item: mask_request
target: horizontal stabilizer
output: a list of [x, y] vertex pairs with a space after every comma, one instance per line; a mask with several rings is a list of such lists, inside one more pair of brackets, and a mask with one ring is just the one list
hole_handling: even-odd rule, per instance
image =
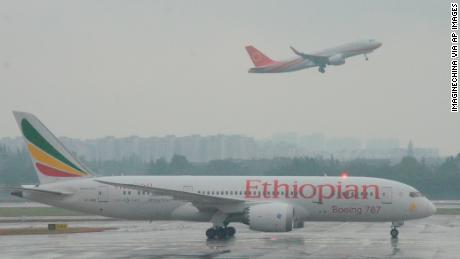
[[31, 187], [25, 186], [16, 187], [10, 186], [12, 187], [1, 187], [0, 190], [4, 190], [16, 192], [18, 191], [22, 191], [31, 192], [48, 194], [57, 195], [61, 195], [65, 196], [74, 194], [71, 192], [65, 192], [54, 190], [50, 190], [44, 189], [38, 186], [34, 187], [30, 186]]

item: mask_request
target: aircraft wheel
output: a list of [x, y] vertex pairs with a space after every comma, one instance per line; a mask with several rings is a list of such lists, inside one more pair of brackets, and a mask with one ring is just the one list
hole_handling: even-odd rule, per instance
[[393, 228], [390, 233], [392, 238], [396, 239], [397, 238], [398, 238], [399, 231], [395, 228]]
[[325, 67], [320, 66], [318, 70], [320, 71], [318, 72], [325, 73]]
[[236, 229], [234, 227], [230, 226], [231, 227], [227, 227], [226, 231], [228, 236], [231, 237], [235, 235], [236, 231]]
[[213, 239], [215, 238], [217, 233], [216, 229], [212, 228], [210, 228], [206, 231], [206, 235], [208, 239]]
[[217, 228], [217, 238], [220, 239], [225, 239], [227, 236], [227, 229], [224, 227], [221, 227]]

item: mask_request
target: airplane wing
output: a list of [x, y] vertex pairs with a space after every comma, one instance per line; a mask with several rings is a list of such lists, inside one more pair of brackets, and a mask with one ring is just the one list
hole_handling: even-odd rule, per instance
[[162, 188], [133, 184], [121, 183], [100, 180], [94, 180], [100, 183], [131, 189], [143, 191], [152, 192], [159, 195], [171, 196], [175, 199], [189, 202], [193, 203], [196, 207], [200, 208], [211, 207], [217, 208], [222, 206], [231, 205], [235, 205], [244, 204], [246, 201], [238, 199], [223, 197], [218, 197], [201, 194], [193, 193], [191, 192], [174, 190]]
[[302, 57], [303, 58], [313, 61], [315, 64], [320, 65], [324, 65], [328, 63], [329, 62], [329, 58], [326, 56], [322, 56], [306, 54], [295, 49], [294, 47], [290, 46], [291, 50], [297, 55]]
[[9, 187], [4, 187], [0, 188], [1, 190], [14, 191], [12, 192], [23, 191], [27, 191], [39, 193], [43, 193], [57, 195], [71, 195], [74, 193], [70, 192], [64, 192], [53, 190], [42, 189], [38, 187], [29, 187], [25, 186], [15, 187], [11, 186]]

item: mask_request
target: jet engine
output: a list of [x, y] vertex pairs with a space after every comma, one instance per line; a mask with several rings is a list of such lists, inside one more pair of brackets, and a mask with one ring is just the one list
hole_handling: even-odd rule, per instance
[[269, 232], [288, 232], [292, 230], [294, 222], [294, 209], [291, 205], [283, 203], [267, 203], [265, 204], [259, 204], [251, 206], [246, 209], [243, 222], [248, 225], [250, 229], [258, 231]]
[[345, 60], [341, 54], [338, 54], [334, 55], [330, 57], [329, 58], [328, 64], [331, 65], [341, 65], [345, 64]]

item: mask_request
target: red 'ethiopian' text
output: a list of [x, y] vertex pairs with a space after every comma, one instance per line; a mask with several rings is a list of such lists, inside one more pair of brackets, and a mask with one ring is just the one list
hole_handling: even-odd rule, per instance
[[335, 184], [322, 184], [300, 183], [296, 181], [292, 183], [283, 183], [278, 180], [266, 181], [255, 179], [246, 179], [245, 197], [248, 198], [276, 199], [282, 196], [287, 199], [311, 199], [318, 200], [320, 203], [328, 199], [376, 199], [380, 199], [379, 186], [374, 184], [365, 184], [361, 185], [351, 184], [344, 184], [340, 181]]

